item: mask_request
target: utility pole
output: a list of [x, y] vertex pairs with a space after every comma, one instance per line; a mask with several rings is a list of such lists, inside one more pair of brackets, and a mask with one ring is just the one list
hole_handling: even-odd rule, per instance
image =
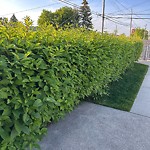
[[131, 14], [130, 27], [130, 37], [132, 33], [132, 28], [133, 16], [132, 17], [133, 13], [132, 8], [131, 10]]
[[144, 35], [143, 39], [145, 40], [146, 38], [147, 27], [147, 23], [145, 26]]
[[102, 0], [102, 35], [104, 31], [104, 27], [105, 15], [105, 0]]
[[74, 12], [73, 19], [74, 29], [77, 25], [77, 20], [76, 22], [77, 14], [76, 13], [77, 9], [74, 5]]
[[117, 36], [118, 30], [117, 23], [116, 25], [115, 34], [114, 32], [115, 36]]

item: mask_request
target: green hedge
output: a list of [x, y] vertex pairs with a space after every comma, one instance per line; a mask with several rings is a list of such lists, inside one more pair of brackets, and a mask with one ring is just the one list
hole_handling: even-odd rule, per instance
[[132, 39], [125, 37], [116, 37], [112, 35], [105, 35], [101, 36], [100, 34], [93, 31], [88, 31], [81, 29], [55, 30], [52, 26], [44, 27], [44, 26], [34, 31], [30, 30], [29, 26], [25, 25], [18, 23], [4, 26], [0, 25], [0, 146], [1, 150], [23, 150], [28, 146], [32, 149], [41, 137], [46, 131], [46, 127], [49, 122], [59, 120], [65, 113], [73, 110], [74, 106], [78, 104], [80, 99], [93, 93], [99, 93], [103, 94], [106, 88], [108, 83], [119, 78], [124, 72], [134, 61], [138, 59], [142, 49], [142, 42], [136, 39]]

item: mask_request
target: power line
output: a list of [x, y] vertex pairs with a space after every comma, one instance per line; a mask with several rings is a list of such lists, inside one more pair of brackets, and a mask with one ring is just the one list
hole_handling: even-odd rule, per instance
[[122, 11], [118, 4], [117, 5], [116, 1], [112, 2], [111, 0], [112, 5], [116, 8], [114, 9], [118, 9], [119, 12]]
[[[117, 0], [116, 0], [121, 6], [127, 10], [131, 11], [130, 10], [129, 8], [128, 8]], [[137, 4], [131, 7], [131, 9], [134, 9], [132, 8], [141, 4], [140, 2], [139, 4]], [[149, 23], [150, 22], [146, 21], [146, 19], [143, 19], [144, 21]], [[142, 19], [140, 16], [136, 15], [137, 17]], [[148, 0], [146, 0], [143, 2], [142, 3], [146, 2]], [[135, 19], [137, 19], [136, 17]], [[131, 14], [130, 13], [130, 15], [131, 15]], [[130, 17], [130, 19], [131, 19], [131, 18]], [[133, 17], [133, 19], [134, 19], [134, 18]]]
[[105, 16], [106, 19], [113, 22], [123, 26], [129, 26], [129, 24], [128, 23], [124, 23], [114, 19], [112, 20], [113, 19], [107, 16]]
[[73, 13], [73, 15], [60, 24], [59, 26], [61, 26], [69, 20], [76, 17], [75, 16]]
[[[127, 15], [131, 15], [132, 14], [130, 13], [126, 14], [117, 14], [114, 16], [118, 15], [127, 16]], [[150, 14], [143, 14], [133, 13], [132, 15], [150, 15]]]
[[147, 3], [145, 2], [149, 2], [150, 1], [146, 0], [144, 1], [143, 1], [130, 7], [131, 8], [129, 9], [134, 8], [141, 5]]
[[[143, 18], [138, 15], [139, 14], [134, 14], [134, 15], [138, 17], [133, 17], [133, 14], [132, 12], [126, 15], [130, 15], [132, 16], [127, 18], [119, 17], [115, 19], [130, 19], [131, 20], [130, 23], [130, 32], [131, 34], [132, 23], [133, 19], [137, 19], [135, 20], [140, 19], [141, 19], [145, 21], [146, 22], [148, 22], [147, 19], [150, 19], [150, 18]], [[139, 3], [138, 4], [131, 6], [133, 7], [128, 8], [121, 3], [120, 1], [116, 0], [125, 10], [130, 10], [130, 8], [133, 9], [131, 8], [136, 7], [146, 2], [148, 0], [143, 1], [145, 2]], [[112, 16], [111, 18], [113, 18]], [[119, 12], [120, 12], [120, 11], [119, 10]], [[111, 13], [111, 15], [112, 15], [112, 14]]]
[[120, 2], [117, 0], [116, 0], [121, 6], [127, 10], [130, 10]]
[[[68, 0], [57, 0], [61, 2], [69, 5], [77, 8], [80, 9], [80, 6], [71, 2]], [[124, 24], [123, 22], [116, 20], [108, 18], [110, 17], [104, 16], [106, 19], [112, 22], [116, 23], [120, 25], [128, 26], [128, 24]], [[91, 13], [95, 15], [100, 17], [101, 16], [103, 15], [99, 13], [94, 11], [91, 11]]]
[[[37, 9], [44, 8], [45, 7], [52, 6], [58, 4], [58, 1], [57, 3], [46, 5], [32, 8], [24, 10], [14, 12], [6, 14], [0, 15], [2, 17], [7, 16], [13, 14], [21, 13], [34, 10]], [[68, 0], [57, 0], [71, 6], [76, 7], [74, 8], [80, 9], [80, 6], [76, 4], [71, 2]], [[106, 19], [117, 24], [126, 26], [128, 25], [123, 23], [123, 22], [117, 20], [116, 21], [114, 17], [114, 19], [112, 18], [110, 19], [109, 17], [105, 16], [104, 16]], [[91, 11], [91, 13], [99, 17], [100, 17], [102, 16], [103, 15], [99, 13], [94, 11]], [[66, 19], [68, 20], [72, 18], [71, 16], [70, 18]]]
[[[63, 3], [65, 3], [72, 6], [77, 8], [80, 9], [80, 6], [76, 4], [71, 2], [68, 0], [57, 0]], [[99, 16], [103, 15], [99, 13], [94, 11], [91, 11], [92, 14]]]
[[150, 11], [150, 9], [145, 9], [147, 10], [139, 11], [138, 13], [149, 11]]
[[150, 19], [150, 17], [146, 18], [141, 18], [143, 17], [137, 18], [139, 17], [133, 17], [133, 19], [137, 19], [148, 20]]
[[110, 18], [105, 18], [108, 20], [117, 24], [124, 26], [126, 26], [126, 27], [130, 25], [127, 24], [123, 24], [115, 20], [111, 20]]
[[[130, 24], [129, 24], [129, 27], [130, 27], [130, 35], [131, 35], [131, 30], [132, 30], [132, 21], [133, 19], [132, 19], [132, 14], [130, 19]], [[126, 10], [128, 10], [129, 9], [117, 0], [114, 0]], [[131, 13], [133, 13], [131, 12]], [[131, 10], [132, 11], [132, 10]]]
[[[138, 3], [129, 7], [128, 8], [118, 1], [117, 2], [124, 7], [125, 10], [130, 10], [136, 7], [142, 5], [140, 4], [145, 4], [145, 2], [149, 2], [150, 1], [146, 0], [145, 1]], [[123, 11], [121, 10], [117, 11], [114, 12], [108, 14], [110, 15], [114, 15], [113, 14]], [[148, 11], [147, 9], [146, 11]], [[150, 9], [149, 8], [149, 10], [150, 10]], [[145, 11], [145, 10], [144, 9], [144, 11]], [[142, 10], [142, 12], [143, 12], [143, 11]]]
[[[121, 16], [117, 17], [111, 16], [107, 16], [108, 18], [121, 19], [131, 19], [131, 17], [125, 17]], [[132, 17], [132, 19], [140, 19], [145, 20], [146, 19], [150, 19], [150, 17], [144, 18], [146, 17], [139, 17], [141, 18], [137, 17]]]
[[[128, 8], [126, 8], [123, 4], [116, 0], [114, 1], [116, 2], [122, 6], [125, 10], [128, 10]], [[116, 11], [112, 13], [109, 13], [109, 15], [113, 15], [113, 14], [118, 12], [122, 12], [122, 10], [118, 10], [120, 11]]]
[[[143, 1], [145, 2], [139, 3], [138, 4], [131, 6], [133, 7], [128, 8], [121, 3], [117, 0], [116, 0], [124, 9], [129, 10], [130, 10], [130, 8], [136, 7], [146, 2], [148, 0]], [[145, 21], [146, 22], [150, 23], [150, 22], [146, 20], [149, 18], [142, 18], [138, 15], [140, 14], [133, 14], [131, 15], [135, 15], [139, 18], [132, 18], [134, 19], [141, 19]], [[109, 14], [109, 15], [113, 15], [111, 14], [113, 13]], [[130, 15], [132, 14], [128, 14], [126, 15]], [[116, 11], [119, 12], [121, 11]], [[131, 18], [127, 18], [130, 19], [131, 19]], [[140, 15], [142, 15], [141, 13]]]
[[50, 6], [52, 6], [58, 4], [58, 1], [57, 3], [46, 5], [32, 8], [28, 9], [15, 12], [2, 15], [0, 15], [2, 17], [8, 16], [8, 15], [20, 13], [29, 11], [37, 9], [44, 8]]
[[136, 27], [137, 27], [139, 26], [135, 23], [134, 19], [133, 22]]
[[71, 2], [67, 0], [57, 0], [59, 1], [66, 4], [70, 5], [74, 7], [79, 8], [79, 6], [78, 5]]

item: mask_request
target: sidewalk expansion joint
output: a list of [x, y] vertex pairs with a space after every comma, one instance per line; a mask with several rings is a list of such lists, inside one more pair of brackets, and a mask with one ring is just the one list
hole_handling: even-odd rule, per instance
[[136, 113], [132, 112], [129, 112], [129, 113], [137, 115], [143, 117], [150, 119], [150, 116], [148, 116]]

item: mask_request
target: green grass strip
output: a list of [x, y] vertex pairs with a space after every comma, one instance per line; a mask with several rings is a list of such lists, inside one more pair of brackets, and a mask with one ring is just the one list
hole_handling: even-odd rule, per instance
[[95, 97], [88, 97], [86, 100], [94, 103], [110, 107], [126, 111], [130, 111], [131, 108], [137, 95], [143, 80], [147, 72], [149, 66], [137, 63], [134, 63], [134, 66], [125, 72], [125, 73], [122, 77], [122, 78], [117, 81], [113, 82], [109, 85], [109, 92], [108, 90], [109, 95], [106, 95], [102, 96], [98, 95]]

